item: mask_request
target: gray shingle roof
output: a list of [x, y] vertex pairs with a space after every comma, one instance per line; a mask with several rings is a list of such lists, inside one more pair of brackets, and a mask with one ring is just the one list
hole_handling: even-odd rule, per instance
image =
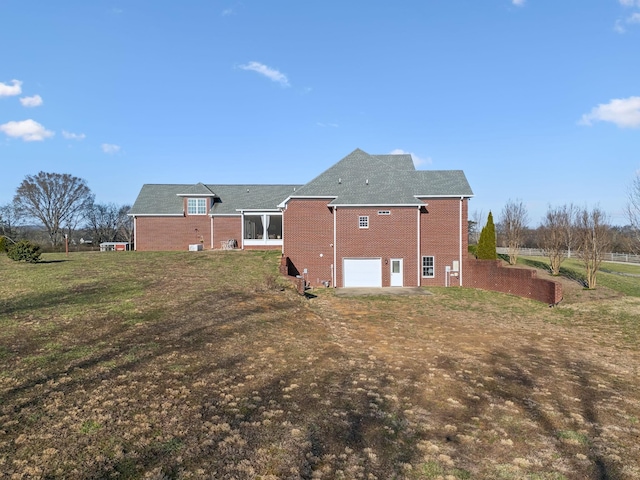
[[463, 172], [459, 170], [445, 171], [416, 171], [410, 154], [392, 155], [370, 155], [359, 149], [357, 149], [298, 190], [293, 196], [308, 197], [320, 196], [335, 197], [330, 204], [339, 205], [417, 205], [421, 203], [415, 196], [473, 196], [472, 191]]
[[210, 213], [215, 214], [238, 214], [238, 209], [261, 210], [270, 210], [277, 209], [277, 205], [294, 192], [301, 185], [209, 185], [199, 184], [195, 185], [175, 184], [144, 184], [130, 212], [133, 215], [183, 215], [183, 197], [191, 194], [196, 196], [205, 194], [206, 191], [215, 192], [216, 197]]
[[198, 183], [194, 185], [176, 184], [161, 185], [157, 184], [144, 184], [130, 212], [134, 215], [183, 215], [183, 196], [216, 195], [210, 214], [219, 215], [238, 214], [238, 210], [274, 210], [289, 197], [321, 197], [331, 199], [330, 205], [420, 205], [421, 201], [417, 197], [434, 197], [458, 196], [471, 197], [473, 193], [462, 170], [435, 171], [431, 170], [416, 170], [410, 154], [370, 155], [358, 148], [305, 185], [215, 185]]

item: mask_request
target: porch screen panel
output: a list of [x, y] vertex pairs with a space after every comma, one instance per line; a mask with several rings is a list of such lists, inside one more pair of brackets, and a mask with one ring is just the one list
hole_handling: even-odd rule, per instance
[[267, 229], [268, 234], [267, 238], [272, 239], [282, 239], [282, 215], [268, 215], [267, 218], [268, 218]]
[[262, 215], [245, 215], [245, 220], [244, 239], [259, 239], [263, 238], [264, 230], [262, 219]]

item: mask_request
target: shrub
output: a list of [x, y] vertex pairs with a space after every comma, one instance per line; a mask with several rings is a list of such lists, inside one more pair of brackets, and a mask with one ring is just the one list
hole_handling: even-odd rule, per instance
[[477, 259], [488, 259], [493, 260], [497, 259], [496, 239], [495, 226], [493, 221], [493, 217], [490, 211], [488, 215], [487, 223], [483, 228], [480, 235], [477, 247]]
[[0, 253], [4, 253], [7, 252], [9, 246], [9, 242], [6, 236], [0, 236]]
[[41, 247], [26, 240], [22, 240], [8, 247], [7, 252], [8, 257], [16, 261], [22, 261], [30, 263], [35, 263], [39, 261], [41, 253], [39, 248]]

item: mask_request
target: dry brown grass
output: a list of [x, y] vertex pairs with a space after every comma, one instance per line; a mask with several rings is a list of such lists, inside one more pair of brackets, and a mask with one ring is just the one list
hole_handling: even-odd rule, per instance
[[553, 309], [529, 300], [474, 290], [434, 289], [432, 296], [337, 298], [328, 290], [316, 291], [317, 298], [305, 301], [280, 279], [274, 280], [276, 255], [222, 251], [211, 253], [78, 255], [67, 262], [22, 266], [0, 259], [0, 367], [0, 471], [8, 478], [283, 478], [532, 479], [640, 479], [640, 403], [637, 298], [610, 296], [591, 302], [574, 301]]

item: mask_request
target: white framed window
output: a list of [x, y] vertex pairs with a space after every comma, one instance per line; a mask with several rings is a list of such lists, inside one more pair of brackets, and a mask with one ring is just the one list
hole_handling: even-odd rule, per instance
[[378, 210], [378, 215], [389, 215], [392, 213], [388, 210], [380, 210], [379, 212]]
[[434, 258], [433, 256], [422, 256], [422, 278], [435, 278]]
[[207, 202], [207, 198], [189, 198], [187, 201], [187, 213], [190, 215], [207, 215], [207, 208], [206, 206]]
[[281, 213], [252, 213], [243, 215], [243, 239], [245, 245], [282, 245], [283, 224]]
[[364, 229], [369, 228], [369, 216], [360, 216], [357, 218], [359, 218], [358, 222], [359, 228]]

